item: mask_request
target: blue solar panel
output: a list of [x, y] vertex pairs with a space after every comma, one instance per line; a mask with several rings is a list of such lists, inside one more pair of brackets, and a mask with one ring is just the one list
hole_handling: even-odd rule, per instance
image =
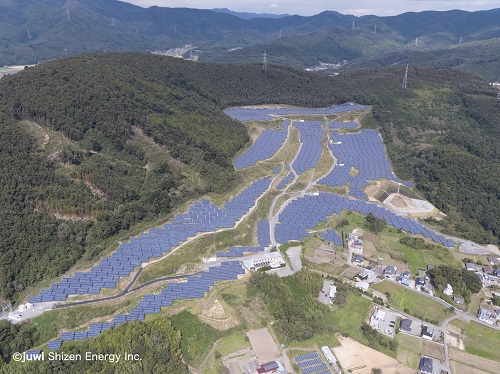
[[302, 122], [297, 122], [293, 125], [300, 130], [301, 149], [293, 164], [293, 168], [297, 174], [301, 174], [306, 170], [314, 167], [319, 160], [322, 152], [322, 146], [321, 141], [323, 137], [323, 130], [321, 122], [313, 121], [306, 121]]
[[[35, 303], [51, 301], [64, 301], [67, 295], [76, 294], [98, 294], [101, 288], [114, 288], [120, 276], [129, 276], [133, 269], [143, 261], [148, 261], [153, 254], [158, 257], [197, 232], [210, 232], [220, 228], [231, 228], [245, 214], [251, 209], [257, 198], [263, 194], [270, 184], [271, 179], [262, 179], [255, 182], [226, 204], [223, 210], [206, 200], [193, 204], [189, 209], [188, 213], [177, 215], [169, 224], [165, 224], [162, 229], [155, 228], [137, 238], [132, 238], [130, 242], [122, 244], [110, 258], [104, 258], [98, 266], [93, 267], [89, 273], [76, 272], [73, 278], [65, 278], [59, 283], [54, 283], [50, 289], [41, 291], [39, 296], [30, 297], [30, 302]], [[150, 243], [157, 237], [161, 237], [162, 243], [162, 250], [155, 250]], [[133, 254], [129, 251], [139, 252]], [[264, 233], [262, 238], [268, 235]]]
[[318, 353], [317, 352], [313, 352], [311, 353], [310, 353], [302, 355], [295, 357], [295, 361], [298, 362], [305, 360], [306, 360], [319, 357]]

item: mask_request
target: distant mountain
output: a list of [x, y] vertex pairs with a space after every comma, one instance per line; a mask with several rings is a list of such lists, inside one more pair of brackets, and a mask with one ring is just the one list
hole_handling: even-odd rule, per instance
[[481, 76], [491, 82], [496, 81], [500, 81], [500, 38], [496, 38], [490, 40], [480, 41], [438, 48], [424, 48], [420, 50], [416, 47], [379, 54], [370, 57], [357, 59], [342, 68], [351, 70], [361, 68], [384, 67], [408, 64], [424, 67], [441, 68], [451, 68], [470, 72]]
[[25, 0], [7, 1], [0, 1], [0, 65], [28, 64], [64, 56], [95, 51], [139, 51], [166, 50], [189, 44], [193, 46], [200, 60], [246, 63], [258, 61], [265, 50], [270, 55], [270, 62], [301, 67], [305, 67], [322, 62], [368, 58], [384, 53], [407, 49], [414, 45], [416, 37], [421, 48], [446, 48], [459, 43], [461, 37], [465, 43], [500, 38], [500, 9], [474, 12], [459, 11], [408, 13], [390, 17], [344, 15], [333, 11], [326, 11], [310, 17], [281, 15], [277, 18], [256, 18], [252, 15], [217, 9], [217, 11], [185, 8], [164, 8], [156, 6], [145, 8], [115, 0]]
[[242, 12], [238, 12], [230, 10], [226, 8], [213, 8], [215, 9], [211, 9], [211, 10], [216, 12], [230, 14], [235, 16], [239, 18], [247, 20], [255, 18], [269, 18], [276, 19], [286, 17], [290, 15], [286, 14], [280, 14], [262, 13], [256, 14], [258, 13]]

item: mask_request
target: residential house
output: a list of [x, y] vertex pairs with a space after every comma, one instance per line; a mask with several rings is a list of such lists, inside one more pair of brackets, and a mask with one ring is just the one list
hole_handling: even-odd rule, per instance
[[386, 266], [385, 270], [384, 268], [384, 273], [385, 277], [388, 277], [396, 275], [396, 270], [397, 268], [393, 266]]
[[454, 295], [453, 294], [453, 289], [451, 285], [450, 284], [446, 284], [446, 286], [444, 290], [443, 289], [443, 294], [450, 296]]
[[280, 361], [272, 361], [262, 365], [258, 368], [256, 372], [259, 374], [283, 374], [287, 372], [283, 365], [282, 365]]
[[365, 281], [370, 278], [371, 278], [375, 277], [375, 273], [373, 270], [366, 268], [367, 269], [363, 269], [357, 276], [360, 280]]
[[432, 341], [433, 339], [433, 332], [434, 332], [432, 328], [428, 326], [424, 326], [423, 324], [421, 332], [421, 337], [428, 340]]
[[489, 324], [494, 324], [496, 319], [496, 313], [495, 315], [489, 311], [483, 308], [479, 308], [478, 315], [478, 319]]
[[459, 304], [463, 304], [465, 303], [465, 299], [460, 297], [454, 296], [453, 299], [455, 302], [455, 303]]
[[465, 266], [466, 266], [466, 269], [470, 271], [474, 271], [474, 272], [478, 270], [476, 265], [473, 263], [468, 262]]
[[405, 318], [406, 319], [402, 319], [400, 322], [399, 330], [409, 333], [411, 332], [411, 330], [412, 320]]
[[424, 374], [433, 374], [433, 361], [431, 358], [424, 356], [420, 359], [419, 366], [419, 371]]
[[415, 286], [418, 287], [424, 287], [426, 283], [424, 277], [417, 277], [415, 281]]
[[481, 282], [484, 282], [485, 281], [485, 277], [484, 274], [480, 273], [481, 272], [477, 272], [475, 273], [478, 278], [479, 278]]
[[500, 269], [496, 269], [493, 271], [493, 275], [499, 277], [500, 277]]
[[496, 256], [488, 256], [487, 258], [488, 262], [492, 265], [499, 265], [500, 263], [500, 257]]
[[352, 260], [353, 264], [359, 265], [363, 264], [364, 260], [363, 256], [361, 255], [354, 255]]
[[488, 265], [487, 266], [483, 266], [482, 269], [483, 273], [488, 274], [494, 273], [493, 272], [494, 268], [492, 266]]
[[369, 283], [365, 282], [357, 282], [355, 285], [355, 287], [364, 291], [367, 291], [369, 287]]
[[362, 255], [363, 253], [363, 241], [360, 239], [354, 239], [356, 240], [352, 240], [348, 241], [348, 243], [349, 247], [352, 252], [353, 253]]

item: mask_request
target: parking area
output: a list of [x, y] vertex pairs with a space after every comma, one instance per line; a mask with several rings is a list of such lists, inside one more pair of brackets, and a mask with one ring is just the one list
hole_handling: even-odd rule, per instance
[[324, 280], [323, 282], [323, 286], [318, 296], [318, 301], [319, 301], [327, 305], [332, 303], [332, 301], [329, 296], [329, 294], [330, 286], [334, 284], [333, 283], [332, 281]]
[[370, 325], [375, 328], [383, 334], [393, 339], [395, 335], [395, 326], [398, 315], [394, 313], [387, 309], [379, 307], [375, 307], [374, 311], [370, 320]]

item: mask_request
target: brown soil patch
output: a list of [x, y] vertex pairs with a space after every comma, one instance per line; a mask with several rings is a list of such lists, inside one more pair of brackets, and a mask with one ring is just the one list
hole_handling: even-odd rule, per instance
[[350, 338], [339, 338], [341, 346], [333, 348], [334, 353], [345, 372], [349, 370], [356, 374], [370, 374], [373, 368], [380, 368], [384, 374], [411, 374], [415, 371], [399, 363], [397, 360], [360, 343]]
[[443, 345], [441, 345], [437, 343], [424, 340], [423, 342], [422, 353], [423, 355], [438, 359], [438, 360], [443, 361], [445, 360], [444, 348]]
[[263, 364], [276, 359], [279, 357], [279, 353], [278, 348], [273, 339], [266, 327], [262, 329], [254, 330], [247, 332], [252, 347], [258, 358], [258, 363]]

